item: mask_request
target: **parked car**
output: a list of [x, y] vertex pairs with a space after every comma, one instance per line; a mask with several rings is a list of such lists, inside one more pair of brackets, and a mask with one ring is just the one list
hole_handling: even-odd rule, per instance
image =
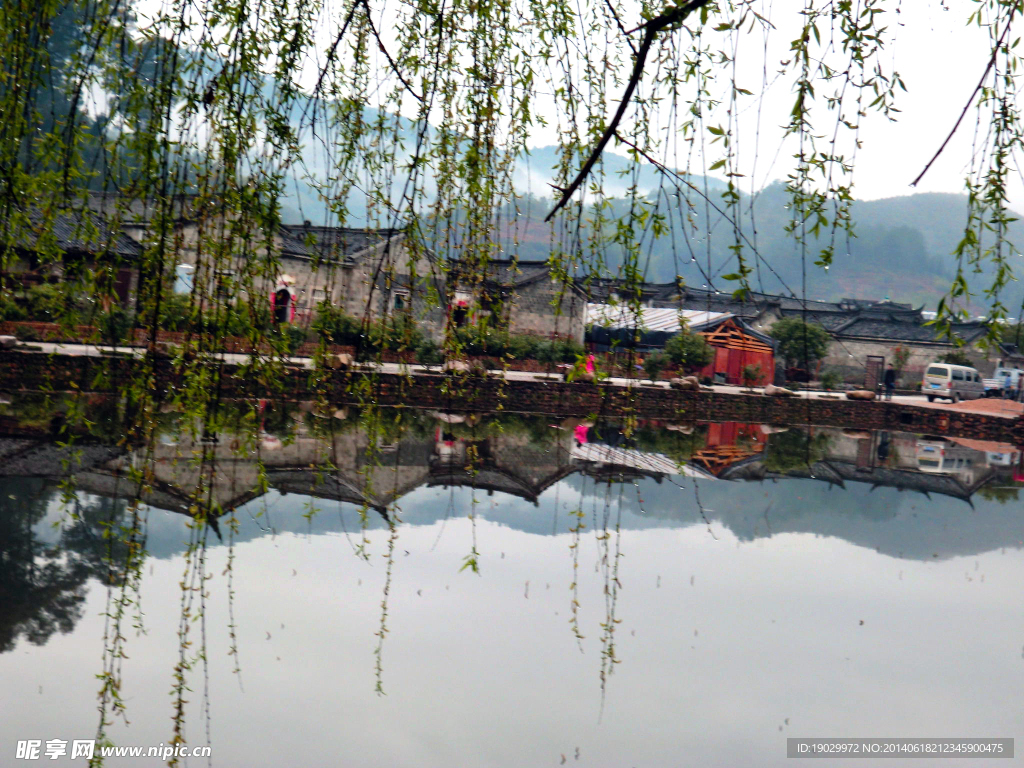
[[940, 438], [923, 436], [918, 438], [916, 446], [916, 455], [918, 470], [925, 473], [960, 475], [962, 479], [972, 482], [979, 475], [989, 471], [987, 462], [983, 453]]
[[987, 378], [983, 380], [986, 397], [999, 396], [1007, 389], [1007, 378], [1009, 381], [1009, 388], [1011, 392], [1016, 389], [1020, 376], [1024, 373], [1021, 369], [1000, 367], [995, 370], [992, 378]]
[[931, 403], [937, 398], [947, 399], [955, 403], [964, 400], [976, 399], [984, 396], [985, 392], [983, 381], [978, 371], [972, 367], [935, 362], [930, 364], [926, 369], [922, 384], [922, 390]]

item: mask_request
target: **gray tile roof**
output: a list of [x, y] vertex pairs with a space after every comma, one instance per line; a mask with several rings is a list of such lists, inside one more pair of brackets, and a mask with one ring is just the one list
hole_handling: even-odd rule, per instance
[[[935, 327], [919, 322], [906, 321], [898, 316], [881, 317], [877, 316], [854, 317], [847, 323], [833, 330], [837, 338], [858, 338], [881, 339], [890, 341], [927, 342], [940, 342], [944, 341]], [[977, 340], [987, 332], [986, 324], [979, 322], [952, 325], [952, 334], [967, 343]]]
[[[154, 200], [124, 195], [114, 192], [90, 192], [86, 206], [93, 212], [109, 220], [118, 220], [127, 225], [145, 225], [157, 214]], [[197, 217], [196, 203], [197, 196], [190, 194], [177, 194], [170, 200], [171, 216], [174, 220], [191, 220]]]
[[304, 258], [312, 258], [318, 254], [322, 259], [339, 260], [354, 256], [368, 249], [379, 245], [390, 239], [402, 238], [402, 231], [397, 229], [382, 229], [378, 230], [357, 228], [317, 226], [306, 223], [301, 225], [285, 225], [281, 227], [282, 255]]
[[119, 228], [109, 223], [102, 217], [90, 211], [62, 211], [48, 218], [39, 208], [29, 212], [31, 227], [19, 240], [18, 246], [26, 250], [37, 250], [52, 236], [54, 245], [62, 252], [77, 252], [97, 255], [110, 254], [133, 260], [141, 255], [142, 247]]

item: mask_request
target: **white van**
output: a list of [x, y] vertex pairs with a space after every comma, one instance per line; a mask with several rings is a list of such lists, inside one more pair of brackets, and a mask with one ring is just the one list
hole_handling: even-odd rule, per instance
[[983, 381], [978, 371], [972, 367], [935, 362], [928, 365], [926, 369], [922, 384], [922, 391], [927, 397], [929, 402], [933, 402], [937, 398], [947, 399], [955, 403], [960, 401], [980, 398], [984, 396], [984, 386]]

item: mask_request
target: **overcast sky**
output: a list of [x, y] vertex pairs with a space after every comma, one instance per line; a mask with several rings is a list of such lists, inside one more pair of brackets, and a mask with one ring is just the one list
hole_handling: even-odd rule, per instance
[[[854, 179], [857, 198], [875, 199], [921, 192], [963, 192], [975, 129], [974, 111], [969, 112], [954, 139], [916, 189], [910, 186], [951, 129], [978, 82], [988, 60], [987, 31], [966, 25], [967, 14], [976, 7], [975, 3], [953, 0], [948, 10], [935, 0], [917, 0], [903, 4], [899, 16], [889, 13], [887, 24], [896, 34], [896, 40], [887, 47], [889, 59], [909, 90], [900, 94], [897, 105], [901, 112], [896, 123], [875, 114], [863, 121], [861, 135], [864, 145], [858, 154]], [[785, 176], [790, 166], [793, 147], [787, 146], [778, 152], [781, 133], [778, 127], [787, 122], [794, 100], [791, 76], [777, 79], [763, 95], [758, 165], [754, 181], [756, 187]], [[779, 29], [772, 34], [768, 59], [769, 79], [781, 60], [790, 58], [787, 49], [799, 17], [776, 5], [773, 20]], [[759, 91], [764, 54], [759, 32], [753, 33], [748, 49], [741, 49], [739, 85], [755, 92]], [[741, 153], [749, 165], [756, 125], [756, 109], [750, 108], [743, 113]], [[1014, 200], [1021, 200], [1019, 175], [1014, 188]], [[553, 137], [537, 137], [537, 144], [549, 143]]]

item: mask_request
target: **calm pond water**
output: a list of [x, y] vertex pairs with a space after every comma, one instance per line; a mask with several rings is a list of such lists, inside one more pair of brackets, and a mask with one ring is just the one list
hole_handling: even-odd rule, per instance
[[[0, 727], [4, 765], [14, 764], [18, 740], [93, 739], [99, 723], [99, 674], [111, 670], [120, 681], [123, 716], [106, 709], [115, 745], [169, 744], [177, 722], [189, 746], [212, 745], [212, 757], [181, 761], [193, 766], [783, 766], [789, 737], [1024, 737], [1024, 512], [1018, 494], [1020, 457], [1010, 447], [905, 434], [727, 424], [641, 424], [626, 437], [618, 425], [546, 418], [423, 413], [379, 431], [351, 412], [324, 419], [299, 409], [265, 416], [259, 440], [250, 446], [229, 431], [191, 441], [171, 416], [151, 457], [104, 439], [80, 440], [74, 458], [54, 442], [23, 432], [0, 439], [0, 671], [8, 701]], [[146, 553], [134, 586], [123, 593], [116, 583], [138, 486], [131, 469], [151, 468], [137, 515]], [[214, 527], [196, 527], [187, 512], [200, 499], [223, 509]], [[125, 595], [121, 646], [112, 639], [116, 600]], [[107, 758], [106, 765], [159, 765], [157, 758]], [[190, 688], [176, 717], [175, 670]], [[817, 764], [907, 765], [881, 759]]]

